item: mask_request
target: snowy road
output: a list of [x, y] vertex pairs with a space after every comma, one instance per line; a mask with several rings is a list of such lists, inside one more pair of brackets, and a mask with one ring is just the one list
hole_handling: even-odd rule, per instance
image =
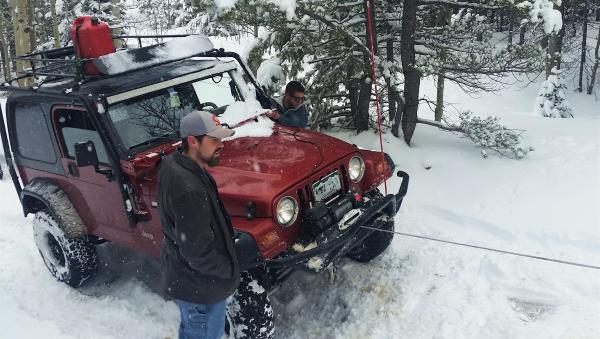
[[[296, 274], [273, 295], [278, 338], [598, 338], [600, 331], [600, 271], [591, 270], [408, 238], [396, 237], [390, 249], [381, 257], [366, 265], [346, 262], [333, 285], [327, 275]], [[410, 149], [391, 136], [386, 136], [386, 148], [400, 168], [411, 174], [409, 193], [396, 220], [397, 230], [600, 266], [600, 119], [589, 96], [586, 102], [572, 120], [545, 119], [521, 113], [517, 104], [500, 110], [511, 112], [502, 116], [503, 122], [515, 128], [527, 129], [528, 142], [536, 148], [525, 160], [515, 161], [492, 156], [484, 161], [471, 144], [450, 134], [420, 125]], [[31, 229], [31, 218], [23, 218], [12, 184], [6, 179], [0, 182], [0, 249], [0, 338], [176, 338], [178, 322], [177, 308], [157, 295], [157, 262], [109, 244], [101, 246], [102, 267], [99, 277], [82, 290], [75, 290], [55, 281], [46, 270], [34, 244]], [[370, 132], [357, 136], [341, 133], [336, 135], [367, 148], [377, 148], [377, 138]], [[389, 181], [390, 190], [398, 189], [398, 179]], [[532, 105], [524, 104], [523, 112]]]

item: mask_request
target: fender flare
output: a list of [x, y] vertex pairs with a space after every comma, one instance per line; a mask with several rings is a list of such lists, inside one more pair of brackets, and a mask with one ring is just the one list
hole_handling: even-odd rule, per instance
[[48, 180], [36, 178], [24, 187], [20, 194], [24, 215], [26, 216], [30, 213], [34, 213], [46, 209], [54, 216], [67, 237], [74, 238], [87, 236], [89, 232], [83, 221], [66, 194], [58, 185]]

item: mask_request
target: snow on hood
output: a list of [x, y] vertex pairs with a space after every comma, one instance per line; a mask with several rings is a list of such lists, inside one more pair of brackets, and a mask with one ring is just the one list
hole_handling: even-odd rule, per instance
[[[245, 101], [239, 101], [229, 105], [224, 113], [218, 117], [222, 124], [226, 124], [235, 130], [235, 134], [225, 140], [231, 140], [243, 137], [270, 137], [273, 133], [274, 122], [263, 114], [269, 111], [269, 110], [262, 108], [259, 102], [256, 99], [250, 98]], [[256, 120], [248, 120], [248, 119], [256, 118]]]

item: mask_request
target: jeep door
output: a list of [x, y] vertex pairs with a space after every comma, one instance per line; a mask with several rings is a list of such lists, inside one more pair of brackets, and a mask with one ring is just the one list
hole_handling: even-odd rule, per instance
[[[64, 168], [71, 192], [67, 192], [71, 199], [76, 196], [80, 198], [78, 205], [84, 207], [79, 212], [85, 220], [92, 221], [92, 225], [87, 225], [93, 229], [99, 226], [105, 226], [131, 232], [123, 201], [123, 197], [117, 180], [110, 180], [106, 175], [97, 173], [94, 166], [78, 167], [75, 158], [75, 143], [93, 141], [95, 146], [100, 164], [100, 167], [108, 169], [112, 168], [105, 145], [101, 138], [88, 113], [84, 108], [71, 106], [53, 106], [52, 111], [52, 122], [61, 153], [61, 161]], [[111, 239], [111, 235], [105, 235], [106, 228], [102, 227], [94, 234]]]

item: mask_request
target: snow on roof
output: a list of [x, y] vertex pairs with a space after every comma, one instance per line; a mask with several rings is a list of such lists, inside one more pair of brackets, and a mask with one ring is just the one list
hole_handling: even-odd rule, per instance
[[212, 43], [206, 36], [198, 35], [191, 35], [186, 37], [172, 39], [161, 44], [146, 47], [138, 49], [124, 50], [102, 56], [94, 60], [94, 64], [101, 73], [108, 75], [114, 75], [154, 65], [171, 60], [179, 60], [183, 59], [212, 50], [214, 47]]

